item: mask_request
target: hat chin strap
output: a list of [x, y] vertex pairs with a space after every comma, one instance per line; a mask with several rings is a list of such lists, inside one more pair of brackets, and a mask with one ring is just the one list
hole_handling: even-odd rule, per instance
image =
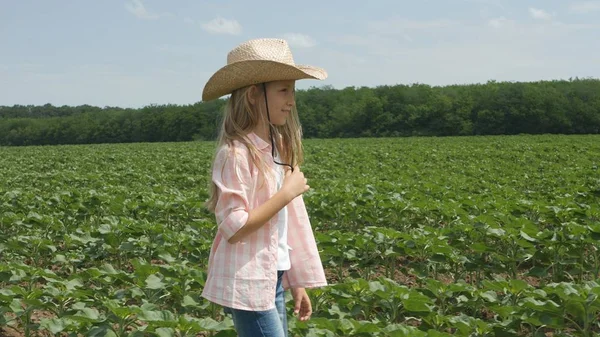
[[293, 172], [294, 172], [294, 168], [289, 164], [282, 163], [275, 161], [275, 146], [273, 136], [273, 130], [274, 126], [271, 123], [270, 118], [270, 114], [267, 96], [266, 84], [262, 83], [264, 93], [266, 108], [269, 125], [269, 136], [271, 141], [272, 149], [272, 156], [274, 163], [280, 165], [284, 166], [288, 166], [291, 170]]

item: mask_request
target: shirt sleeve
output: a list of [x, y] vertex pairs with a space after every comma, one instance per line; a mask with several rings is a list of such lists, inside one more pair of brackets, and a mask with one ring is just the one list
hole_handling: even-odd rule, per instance
[[218, 198], [215, 209], [216, 218], [219, 230], [227, 241], [239, 230], [244, 226], [248, 219], [250, 206], [249, 199], [252, 186], [251, 174], [249, 164], [249, 154], [247, 149], [242, 149], [236, 146], [229, 147], [224, 145], [218, 152], [216, 156], [212, 174], [212, 178], [218, 189]]

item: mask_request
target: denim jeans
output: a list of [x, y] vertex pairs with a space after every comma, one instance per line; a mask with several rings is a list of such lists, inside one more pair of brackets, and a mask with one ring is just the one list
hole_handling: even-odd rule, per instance
[[288, 337], [287, 316], [285, 302], [285, 295], [282, 282], [283, 271], [278, 271], [278, 277], [275, 298], [275, 308], [267, 311], [249, 311], [236, 309], [225, 307], [223, 311], [232, 315], [233, 320], [236, 331], [239, 337]]

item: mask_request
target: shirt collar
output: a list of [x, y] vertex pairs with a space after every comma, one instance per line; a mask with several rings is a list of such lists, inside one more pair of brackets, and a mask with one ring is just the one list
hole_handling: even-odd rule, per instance
[[271, 144], [265, 141], [253, 132], [247, 133], [247, 137], [250, 141], [259, 151], [268, 152], [271, 150]]

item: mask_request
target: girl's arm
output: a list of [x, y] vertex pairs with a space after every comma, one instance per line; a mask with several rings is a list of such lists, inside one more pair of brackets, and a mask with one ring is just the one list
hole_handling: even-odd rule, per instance
[[246, 223], [232, 236], [227, 240], [231, 244], [238, 242], [264, 225], [267, 221], [273, 217], [284, 207], [299, 195], [307, 191], [309, 188], [303, 174], [297, 166], [293, 173], [287, 169], [282, 188], [273, 196], [258, 207], [249, 211]]
[[291, 288], [292, 296], [295, 302], [294, 309], [294, 315], [298, 317], [301, 321], [305, 321], [309, 320], [312, 313], [312, 306], [310, 298], [306, 292], [305, 288]]
[[247, 221], [233, 236], [229, 238], [228, 242], [232, 244], [236, 243], [263, 226], [267, 221], [273, 217], [294, 198], [287, 191], [280, 189], [276, 194], [264, 203], [249, 212]]

